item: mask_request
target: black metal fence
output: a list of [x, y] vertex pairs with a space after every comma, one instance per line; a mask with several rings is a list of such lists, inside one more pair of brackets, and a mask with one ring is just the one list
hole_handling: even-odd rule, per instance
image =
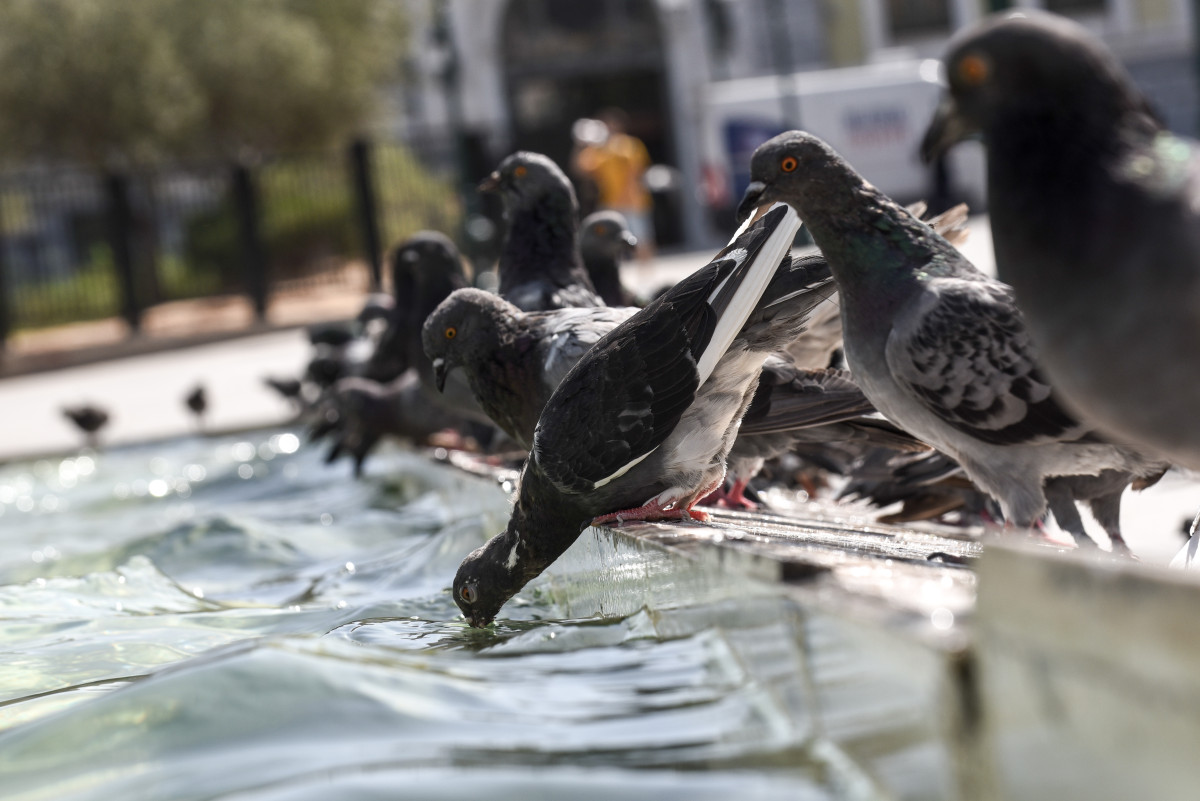
[[12, 331], [122, 315], [136, 331], [146, 308], [165, 302], [224, 294], [247, 294], [262, 317], [274, 291], [361, 281], [351, 271], [367, 269], [372, 286], [379, 286], [381, 253], [387, 245], [424, 227], [456, 232], [462, 213], [447, 137], [429, 137], [400, 144], [358, 142], [344, 151], [280, 155], [249, 164], [201, 163], [161, 165], [104, 173], [73, 167], [32, 168], [0, 174], [0, 347]]

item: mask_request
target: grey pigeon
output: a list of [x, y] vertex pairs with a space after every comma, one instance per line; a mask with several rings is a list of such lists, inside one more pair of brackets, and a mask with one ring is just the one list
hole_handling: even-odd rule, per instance
[[579, 209], [574, 190], [563, 171], [549, 157], [536, 153], [519, 151], [506, 158], [479, 186], [480, 191], [498, 193], [502, 200], [508, 225], [507, 234], [498, 260], [499, 294], [522, 310], [531, 311], [573, 307], [603, 306], [583, 264], [579, 247]]
[[1046, 508], [1045, 480], [1057, 476], [1096, 475], [1107, 469], [1142, 477], [1162, 467], [1132, 450], [1103, 441], [1061, 407], [1040, 373], [1031, 343], [1010, 288], [978, 271], [949, 243], [865, 181], [822, 140], [797, 130], [774, 137], [755, 152], [742, 211], [766, 201], [785, 201], [798, 211], [829, 263], [840, 290], [846, 359], [853, 375], [875, 407], [891, 421], [959, 462], [973, 482], [1000, 502], [1007, 521], [1028, 528]]
[[437, 387], [442, 388], [455, 368], [462, 368], [474, 397], [493, 422], [526, 451], [532, 447], [535, 427], [545, 404], [571, 367], [604, 335], [638, 311], [629, 307], [568, 308], [541, 312], [524, 312], [499, 296], [477, 289], [459, 289], [446, 298], [426, 320], [423, 335], [425, 353], [433, 366]]
[[465, 558], [454, 579], [453, 596], [471, 626], [486, 626], [512, 595], [560, 556], [591, 521], [693, 517], [692, 505], [723, 481], [726, 456], [767, 354], [756, 352], [748, 337], [763, 337], [753, 318], [761, 296], [800, 226], [795, 214], [779, 206], [740, 232], [714, 260], [607, 334], [574, 366], [550, 398], [536, 428], [534, 446], [522, 472], [515, 505], [506, 530]]
[[625, 216], [615, 210], [602, 210], [587, 216], [581, 224], [580, 249], [584, 265], [597, 292], [608, 306], [639, 306], [634, 295], [620, 281], [620, 265], [633, 255], [638, 240], [630, 229]]
[[876, 410], [846, 370], [806, 369], [778, 357], [771, 357], [764, 363], [756, 392], [741, 422], [736, 439], [727, 457], [732, 488], [719, 496], [720, 504], [731, 507], [752, 508], [756, 505], [744, 497], [746, 487], [768, 461], [790, 452], [803, 445], [855, 442], [908, 451], [928, 451], [929, 447], [885, 420], [873, 416]]
[[928, 159], [966, 134], [981, 133], [987, 149], [989, 209], [999, 278], [1012, 285], [1051, 383], [1072, 409], [1107, 435], [1196, 470], [1200, 466], [1200, 383], [1195, 370], [1200, 361], [1200, 145], [1165, 131], [1116, 58], [1081, 26], [1052, 14], [1024, 11], [1022, 16], [993, 16], [952, 41], [946, 59], [949, 90], [926, 135], [923, 151]]

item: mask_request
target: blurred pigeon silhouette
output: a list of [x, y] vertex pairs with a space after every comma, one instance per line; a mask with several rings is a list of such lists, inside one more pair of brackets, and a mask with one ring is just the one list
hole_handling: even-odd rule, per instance
[[472, 422], [442, 405], [425, 402], [420, 379], [415, 370], [408, 370], [394, 381], [384, 384], [360, 377], [346, 377], [336, 384], [330, 397], [323, 402], [323, 411], [310, 433], [310, 439], [314, 441], [328, 437], [333, 441], [325, 462], [330, 463], [345, 455], [353, 460], [355, 477], [361, 477], [366, 459], [384, 437], [394, 437], [420, 445], [430, 444], [436, 434], [449, 431], [460, 432], [461, 436], [452, 441], [444, 440], [445, 444], [461, 447], [466, 444], [465, 437], [476, 432]]
[[1117, 59], [1083, 27], [1062, 17], [1025, 9], [1020, 16], [994, 16], [952, 40], [945, 60], [950, 88], [924, 139], [923, 154], [930, 159], [966, 134], [981, 133], [987, 149], [989, 205], [999, 278], [1012, 285], [1051, 383], [1072, 409], [1107, 435], [1196, 470], [1200, 466], [1200, 382], [1195, 369], [1200, 362], [1200, 145], [1165, 131]]
[[1096, 475], [1111, 469], [1139, 477], [1157, 473], [1163, 466], [1131, 449], [1104, 441], [1062, 409], [1041, 375], [1035, 353], [1009, 287], [977, 271], [952, 245], [866, 182], [822, 140], [797, 130], [774, 137], [755, 151], [743, 211], [767, 201], [784, 201], [797, 210], [827, 259], [839, 286], [846, 359], [865, 395], [885, 417], [959, 462], [970, 479], [1000, 502], [1007, 521], [1028, 528], [1046, 510], [1045, 480], [1059, 476]]
[[286, 379], [267, 376], [263, 378], [263, 383], [277, 393], [292, 405], [294, 412], [298, 415], [303, 413], [307, 407], [307, 403], [303, 395], [303, 382], [298, 379]]
[[498, 260], [499, 294], [524, 312], [573, 307], [604, 306], [583, 264], [579, 247], [579, 211], [574, 189], [561, 169], [544, 155], [519, 150], [506, 158], [479, 186], [479, 191], [500, 193], [509, 229]]
[[620, 265], [633, 255], [638, 240], [629, 228], [626, 218], [617, 211], [606, 210], [593, 213], [584, 219], [581, 226], [580, 246], [583, 262], [596, 291], [608, 306], [633, 306], [640, 305], [633, 294], [620, 281]]
[[206, 390], [203, 384], [198, 384], [185, 398], [185, 404], [188, 409], [195, 418], [198, 429], [204, 429], [204, 417], [208, 408], [208, 402]]
[[77, 406], [63, 408], [62, 412], [80, 431], [84, 432], [87, 447], [94, 449], [98, 446], [98, 432], [108, 423], [110, 418], [108, 412], [102, 408], [93, 404], [85, 404]]
[[432, 380], [432, 372], [421, 346], [421, 331], [424, 321], [440, 302], [456, 289], [471, 286], [468, 270], [457, 248], [449, 238], [439, 232], [421, 231], [397, 245], [390, 254], [390, 266], [395, 302], [387, 327], [364, 373], [367, 377], [385, 383], [392, 381], [410, 367], [416, 367], [424, 378]]

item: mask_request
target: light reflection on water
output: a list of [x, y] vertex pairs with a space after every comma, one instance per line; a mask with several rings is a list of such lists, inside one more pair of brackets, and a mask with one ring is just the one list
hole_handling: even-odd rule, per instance
[[502, 526], [508, 512], [504, 492], [397, 449], [374, 461], [366, 481], [354, 482], [347, 466], [329, 467], [291, 431], [177, 442], [0, 467], [0, 783], [4, 799], [218, 798], [271, 799], [420, 797], [725, 798], [839, 798], [807, 747], [811, 734], [781, 715], [768, 691], [741, 665], [718, 628], [664, 640], [644, 611], [624, 619], [567, 621], [535, 586], [517, 597], [493, 632], [467, 629], [446, 590], [460, 557]]

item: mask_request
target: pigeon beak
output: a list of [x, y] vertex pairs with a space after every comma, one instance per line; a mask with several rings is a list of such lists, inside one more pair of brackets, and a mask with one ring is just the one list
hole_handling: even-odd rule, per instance
[[747, 186], [746, 190], [737, 210], [737, 220], [740, 224], [760, 206], [764, 203], [764, 197], [767, 191], [767, 185], [760, 181], [753, 181]]
[[482, 193], [494, 192], [500, 187], [501, 179], [499, 172], [494, 171], [478, 184], [477, 190]]
[[944, 93], [941, 101], [927, 129], [920, 148], [920, 156], [925, 163], [931, 163], [951, 146], [975, 132], [962, 118], [953, 99], [948, 93]]
[[449, 370], [444, 358], [438, 357], [431, 362], [434, 369], [435, 384], [439, 392], [444, 392], [444, 386]]

